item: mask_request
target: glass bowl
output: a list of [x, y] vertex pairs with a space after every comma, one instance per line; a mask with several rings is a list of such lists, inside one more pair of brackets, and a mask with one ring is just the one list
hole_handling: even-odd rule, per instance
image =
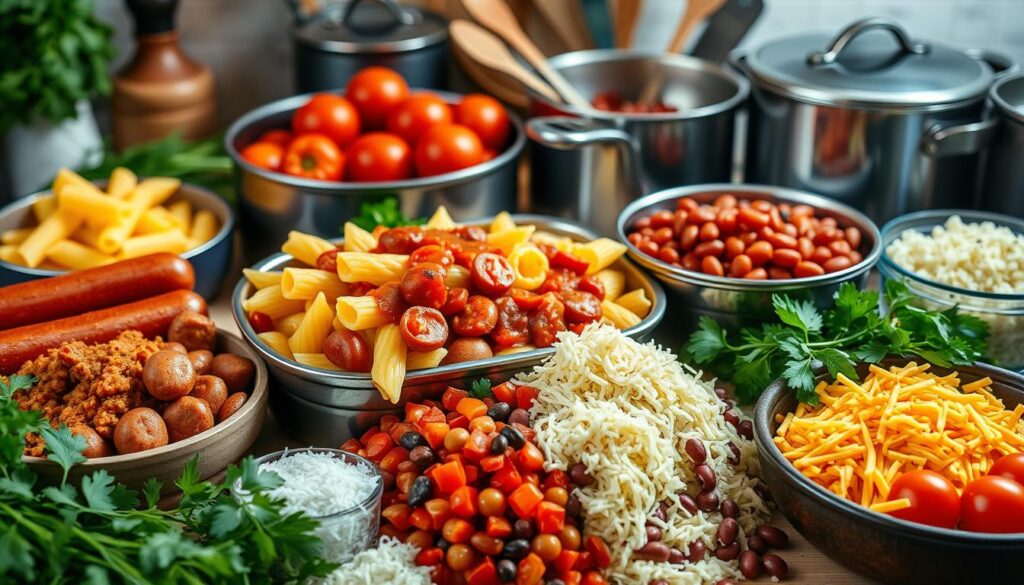
[[917, 274], [895, 263], [888, 253], [889, 245], [909, 229], [928, 234], [936, 227], [944, 225], [951, 216], [958, 215], [966, 223], [988, 222], [1011, 229], [1016, 234], [1024, 234], [1024, 221], [1013, 217], [994, 213], [966, 210], [929, 210], [903, 215], [888, 222], [881, 231], [882, 243], [882, 254], [878, 265], [883, 287], [887, 279], [897, 279], [905, 283], [911, 292], [921, 299], [926, 308], [944, 310], [956, 306], [964, 313], [976, 316], [986, 322], [990, 327], [989, 356], [1001, 367], [1017, 371], [1024, 371], [1024, 293], [994, 293], [974, 291], [935, 281]]

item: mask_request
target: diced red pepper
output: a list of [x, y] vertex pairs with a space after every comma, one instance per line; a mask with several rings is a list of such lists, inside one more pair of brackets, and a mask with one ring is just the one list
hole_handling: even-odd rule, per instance
[[494, 538], [503, 539], [508, 538], [512, 533], [512, 525], [506, 518], [494, 516], [487, 517], [485, 531], [487, 535]]
[[544, 501], [537, 506], [536, 517], [537, 528], [540, 533], [545, 534], [557, 534], [563, 529], [565, 522], [565, 508], [552, 502]]
[[393, 426], [400, 422], [397, 416], [392, 414], [389, 414], [382, 417], [379, 422], [379, 425], [382, 432], [389, 433]]
[[467, 484], [472, 484], [476, 483], [479, 478], [480, 472], [478, 467], [471, 464], [463, 463], [464, 468], [466, 474]]
[[504, 466], [505, 460], [505, 455], [494, 455], [492, 456], [485, 457], [480, 460], [480, 466], [486, 473], [493, 473], [499, 470]]
[[457, 461], [461, 463], [466, 464], [461, 453], [445, 453], [443, 460], [444, 462]]
[[411, 512], [409, 519], [411, 525], [416, 528], [422, 530], [432, 530], [432, 520], [430, 515], [424, 508], [416, 508]]
[[400, 530], [391, 524], [384, 524], [380, 526], [379, 532], [380, 536], [390, 536], [404, 542], [408, 535], [408, 533]]
[[419, 433], [419, 429], [414, 425], [406, 422], [402, 422], [390, 428], [389, 435], [394, 442], [398, 443], [403, 435], [407, 432], [413, 431]]
[[544, 461], [544, 457], [543, 453], [536, 445], [531, 442], [526, 442], [524, 446], [519, 450], [517, 456], [520, 468], [533, 471], [539, 471], [543, 469]]
[[527, 519], [533, 517], [539, 505], [543, 500], [543, 494], [538, 487], [530, 483], [523, 483], [508, 496], [508, 503], [511, 509], [521, 518]]
[[361, 444], [365, 447], [367, 443], [372, 437], [380, 432], [379, 426], [372, 426], [365, 432], [361, 435], [360, 440]]
[[585, 538], [585, 547], [590, 554], [595, 565], [598, 569], [603, 569], [609, 566], [612, 560], [610, 551], [606, 543], [599, 537], [591, 535]]
[[462, 449], [462, 453], [467, 460], [474, 461], [478, 461], [485, 457], [490, 455], [490, 451], [489, 447], [490, 443], [486, 434], [479, 430], [473, 430]]
[[491, 479], [490, 485], [506, 494], [510, 493], [519, 487], [523, 482], [521, 475], [512, 462], [507, 457], [504, 467], [493, 475]]
[[511, 289], [509, 294], [518, 307], [528, 312], [535, 310], [540, 306], [543, 300], [543, 296], [532, 293], [523, 289], [515, 288]]
[[444, 438], [450, 429], [449, 425], [445, 422], [427, 422], [423, 427], [423, 434], [432, 448], [437, 449], [443, 444]]
[[458, 428], [469, 429], [470, 424], [470, 420], [466, 417], [456, 412], [452, 412], [448, 415], [455, 415], [448, 419], [448, 423], [450, 428]]
[[467, 585], [498, 585], [499, 581], [497, 575], [495, 564], [490, 557], [484, 557], [484, 560], [464, 573]]
[[569, 570], [561, 573], [559, 578], [562, 580], [565, 585], [581, 585], [582, 581], [582, 575], [579, 571], [573, 570]]
[[522, 474], [522, 476], [524, 483], [528, 483], [540, 488], [540, 478], [538, 473], [534, 472], [527, 472]]
[[406, 404], [405, 411], [405, 422], [410, 423], [417, 423], [422, 417], [425, 414], [429, 411], [429, 407], [419, 404], [410, 402]]
[[393, 474], [397, 473], [399, 464], [408, 460], [408, 452], [403, 448], [399, 446], [394, 446], [384, 457], [379, 464], [380, 469]]
[[363, 447], [359, 440], [355, 439], [350, 439], [341, 445], [340, 449], [352, 453], [356, 453]]
[[457, 489], [467, 484], [466, 474], [463, 465], [458, 461], [451, 461], [438, 466], [433, 471], [433, 478], [438, 490], [442, 494], [447, 495], [453, 492]]
[[467, 485], [457, 489], [451, 493], [449, 500], [451, 512], [461, 517], [469, 519], [476, 515], [477, 511], [477, 500], [478, 492], [476, 488]]
[[571, 571], [577, 560], [580, 553], [577, 551], [563, 549], [553, 563], [554, 567], [561, 573]]
[[439, 410], [441, 405], [438, 401], [431, 399], [425, 399], [422, 403], [432, 410], [436, 409]]
[[499, 401], [507, 403], [514, 406], [516, 403], [515, 399], [516, 391], [515, 386], [507, 382], [492, 387], [492, 392]]
[[530, 427], [527, 426], [517, 422], [511, 425], [518, 430], [523, 434], [525, 440], [532, 443], [536, 442], [536, 431]]
[[424, 503], [424, 508], [430, 517], [430, 527], [435, 530], [440, 530], [448, 519], [452, 517], [449, 501], [443, 498], [434, 498]]
[[581, 259], [573, 255], [563, 251], [558, 251], [550, 260], [551, 266], [559, 268], [567, 268], [578, 276], [584, 276], [589, 268], [589, 262]]
[[403, 503], [397, 503], [389, 506], [383, 509], [381, 513], [382, 517], [386, 519], [397, 529], [403, 531], [407, 530], [411, 527], [410, 516], [412, 511], [411, 507]]
[[607, 581], [599, 572], [595, 571], [590, 571], [584, 575], [580, 585], [607, 585]]
[[439, 408], [435, 406], [429, 408], [429, 410], [422, 416], [418, 422], [421, 426], [427, 423], [445, 422], [446, 418], [443, 411]]
[[427, 566], [439, 564], [444, 558], [444, 551], [437, 547], [430, 547], [432, 548], [423, 549], [415, 556], [415, 564], [419, 566]]
[[536, 585], [540, 583], [543, 577], [545, 570], [545, 565], [542, 559], [536, 554], [531, 552], [519, 562], [515, 584], [518, 585]]
[[567, 489], [569, 485], [569, 478], [567, 473], [562, 470], [556, 469], [549, 472], [543, 481], [542, 486], [545, 491], [553, 487], [559, 487], [565, 489]]
[[388, 434], [383, 432], [378, 432], [367, 441], [366, 446], [367, 458], [374, 462], [379, 463], [390, 450], [394, 447], [394, 443]]
[[458, 402], [456, 410], [471, 420], [487, 414], [487, 405], [480, 399], [469, 397], [467, 397]]
[[452, 387], [448, 387], [445, 391], [442, 397], [442, 404], [446, 410], [451, 411], [457, 410], [457, 404], [464, 398], [468, 397], [468, 392], [464, 390]]
[[534, 399], [539, 395], [539, 389], [529, 386], [519, 386], [516, 391], [517, 405], [518, 408], [528, 409], [532, 407]]
[[593, 568], [594, 566], [593, 560], [590, 553], [586, 551], [580, 551], [580, 554], [573, 568], [575, 571], [587, 571]]

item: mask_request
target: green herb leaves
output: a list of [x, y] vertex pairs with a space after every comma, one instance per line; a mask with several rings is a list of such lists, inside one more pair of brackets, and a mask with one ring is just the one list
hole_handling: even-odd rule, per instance
[[982, 358], [987, 350], [988, 325], [976, 317], [959, 313], [955, 307], [941, 312], [925, 310], [912, 304], [914, 297], [901, 282], [891, 280], [886, 283], [885, 297], [889, 312], [880, 313], [878, 292], [859, 290], [850, 283], [843, 284], [834, 296], [834, 307], [821, 313], [810, 301], [796, 300], [784, 295], [772, 295], [773, 307], [780, 323], [767, 323], [758, 328], [743, 328], [738, 332], [739, 342], [731, 343], [729, 334], [710, 318], [701, 318], [698, 330], [691, 335], [685, 349], [697, 364], [707, 364], [735, 384], [738, 396], [745, 401], [753, 401], [770, 382], [781, 376], [795, 390], [800, 401], [813, 403], [817, 400], [814, 391], [816, 372], [823, 367], [833, 379], [840, 374], [856, 380], [855, 362], [876, 363], [888, 355], [916, 355], [938, 366], [969, 365]]
[[486, 398], [492, 394], [491, 390], [492, 386], [489, 380], [485, 378], [480, 378], [471, 383], [469, 394], [474, 397], [480, 399]]
[[411, 219], [404, 215], [399, 208], [397, 197], [387, 197], [375, 203], [369, 202], [360, 204], [360, 215], [350, 220], [364, 230], [371, 231], [378, 226], [393, 227], [424, 224], [426, 220], [421, 218]]

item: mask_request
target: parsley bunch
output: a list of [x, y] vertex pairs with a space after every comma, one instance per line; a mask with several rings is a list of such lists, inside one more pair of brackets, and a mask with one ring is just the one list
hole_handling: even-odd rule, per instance
[[684, 349], [697, 364], [707, 364], [735, 384], [738, 397], [745, 402], [754, 401], [772, 381], [781, 377], [795, 390], [801, 402], [816, 404], [815, 371], [824, 367], [833, 379], [840, 373], [856, 380], [855, 361], [877, 363], [888, 355], [918, 356], [937, 366], [970, 365], [982, 358], [987, 350], [988, 326], [983, 320], [959, 312], [956, 307], [940, 312], [923, 309], [912, 304], [914, 297], [903, 283], [889, 279], [885, 288], [887, 312], [880, 312], [878, 291], [859, 290], [851, 283], [844, 283], [834, 296], [834, 307], [821, 312], [810, 301], [797, 301], [785, 295], [773, 295], [772, 300], [778, 322], [762, 324], [759, 328], [743, 328], [732, 337], [712, 319], [703, 317]]
[[393, 227], [425, 224], [426, 220], [422, 218], [415, 218], [411, 219], [404, 215], [400, 209], [397, 197], [387, 197], [377, 202], [365, 202], [360, 205], [360, 215], [350, 219], [353, 223], [367, 231], [371, 231], [378, 226]]
[[[39, 413], [22, 411], [11, 397], [15, 391], [28, 388], [35, 382], [31, 376], [13, 376], [6, 382], [0, 377], [0, 582], [173, 584], [236, 583], [301, 583], [311, 576], [324, 576], [335, 567], [320, 558], [321, 541], [312, 533], [318, 522], [300, 513], [283, 515], [283, 503], [269, 498], [267, 491], [281, 484], [280, 476], [260, 470], [251, 457], [228, 469], [225, 482], [217, 484], [199, 480], [197, 459], [190, 460], [176, 484], [183, 496], [176, 508], [161, 510], [157, 506], [162, 486], [152, 478], [143, 485], [141, 506], [138, 493], [116, 482], [104, 469], [83, 478], [78, 487], [67, 481], [69, 468], [87, 459], [80, 453], [86, 446], [85, 439], [72, 434], [66, 425], [54, 430]], [[49, 459], [62, 467], [63, 477], [58, 485], [38, 486], [36, 474], [21, 461], [26, 432], [38, 432], [44, 437]]]

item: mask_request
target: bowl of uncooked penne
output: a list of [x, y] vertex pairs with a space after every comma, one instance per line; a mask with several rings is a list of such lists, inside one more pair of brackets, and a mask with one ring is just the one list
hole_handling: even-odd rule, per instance
[[219, 196], [205, 189], [170, 178], [158, 177], [138, 178], [129, 169], [117, 168], [108, 181], [91, 182], [66, 169], [59, 171], [50, 189], [17, 200], [0, 210], [0, 287], [159, 252], [174, 252], [192, 263], [196, 276], [195, 290], [206, 298], [213, 298], [221, 286], [232, 256], [233, 211]]
[[573, 223], [545, 216], [500, 214], [493, 218], [456, 226], [442, 207], [425, 226], [366, 231], [350, 223], [344, 225], [345, 238], [332, 241], [293, 231], [279, 252], [248, 268], [232, 295], [233, 314], [244, 337], [267, 362], [272, 376], [280, 383], [274, 389], [335, 411], [342, 427], [353, 412], [382, 411], [439, 394], [448, 386], [487, 376], [500, 381], [542, 362], [560, 330], [579, 330], [594, 321], [611, 322], [633, 338], [648, 339], [664, 314], [666, 302], [661, 287], [623, 256], [625, 247]]

